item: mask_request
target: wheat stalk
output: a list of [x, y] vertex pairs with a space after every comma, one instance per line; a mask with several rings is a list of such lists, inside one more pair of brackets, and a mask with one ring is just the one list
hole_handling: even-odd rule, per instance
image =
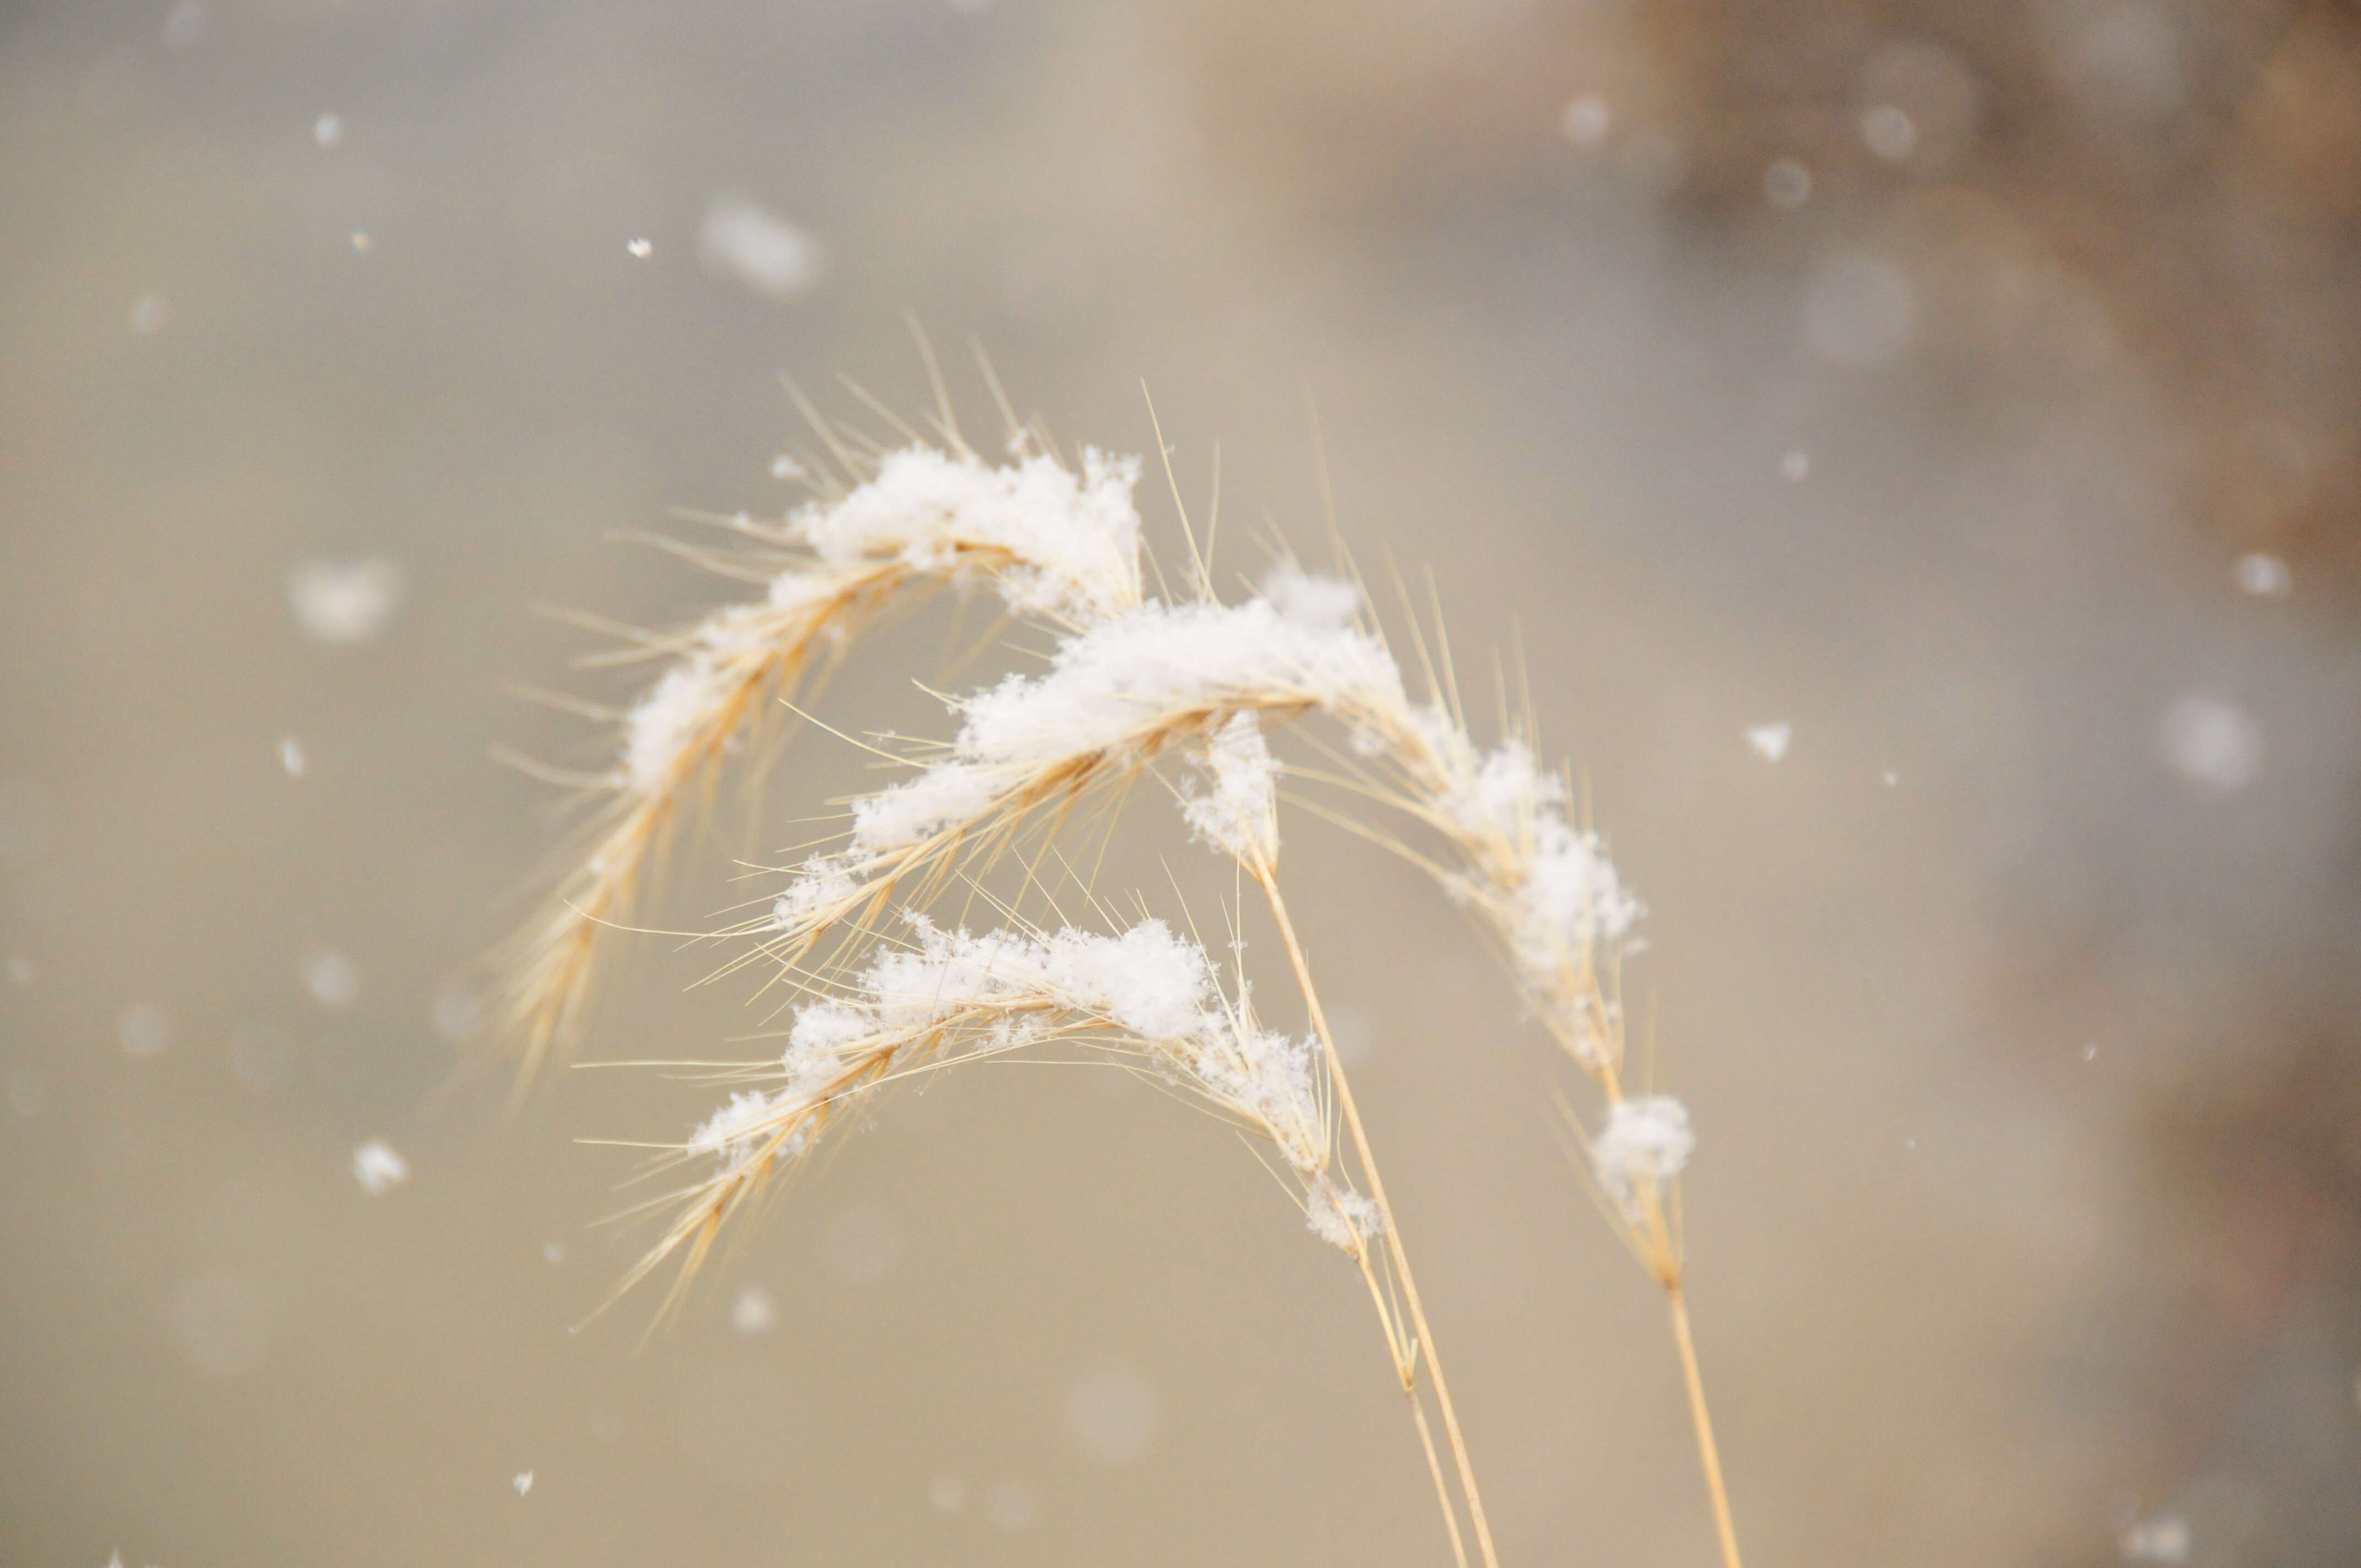
[[[1010, 464], [993, 468], [960, 440], [944, 414], [945, 447], [865, 448], [829, 435], [847, 478], [759, 539], [801, 549], [769, 578], [769, 630], [720, 610], [679, 640], [674, 666], [623, 718], [622, 818], [569, 886], [564, 910], [528, 938], [516, 997], [531, 1060], [579, 1017], [595, 934], [653, 859], [680, 801], [757, 718], [754, 702], [798, 676], [822, 638], [839, 644], [894, 593], [917, 580], [990, 582], [1014, 615], [1055, 637], [1048, 670], [951, 700], [961, 724], [950, 742], [900, 753], [914, 776], [854, 799], [843, 842], [795, 867], [768, 913], [716, 934], [741, 946], [731, 962], [806, 993], [773, 1090], [741, 1093], [671, 1156], [715, 1157], [717, 1168], [675, 1196], [674, 1219], [633, 1279], [676, 1255], [693, 1268], [724, 1221], [816, 1137], [840, 1106], [897, 1077], [978, 1056], [1049, 1045], [1126, 1052], [1187, 1087], [1278, 1150], [1314, 1227], [1361, 1267], [1413, 1412], [1458, 1559], [1465, 1561], [1457, 1517], [1417, 1391], [1423, 1361], [1482, 1561], [1498, 1564], [1471, 1461], [1401, 1238], [1279, 880], [1278, 777], [1263, 728], [1318, 714], [1342, 728], [1337, 773], [1286, 770], [1392, 809], [1442, 846], [1438, 854], [1324, 805], [1312, 806], [1428, 869], [1492, 936], [1533, 1013], [1601, 1092], [1605, 1117], [1587, 1146], [1602, 1212], [1665, 1295], [1725, 1564], [1739, 1561], [1686, 1301], [1676, 1182], [1695, 1143], [1685, 1110], [1670, 1097], [1627, 1093], [1618, 970], [1642, 908], [1622, 885], [1596, 833], [1573, 822], [1565, 776], [1537, 763], [1527, 721], [1488, 750], [1471, 738], [1438, 623], [1433, 647], [1411, 619], [1428, 695], [1415, 701], [1357, 583], [1279, 567], [1249, 599], [1221, 603], [1191, 539], [1194, 598], [1172, 604], [1142, 592], [1132, 463], [1089, 454], [1076, 474], [1012, 433]], [[1191, 1003], [1144, 1027], [1143, 996], [1063, 960], [1178, 941], [1159, 924], [1118, 938], [1017, 925], [985, 938], [939, 930], [917, 913], [954, 881], [972, 884], [1017, 845], [1036, 846], [1027, 883], [1074, 810], [1175, 760], [1191, 769], [1174, 786], [1194, 835], [1233, 859], [1267, 898], [1312, 1023], [1321, 1067], [1254, 1026], [1241, 988], [1221, 1002], [1202, 950], [1181, 943], [1165, 953]], [[1341, 1113], [1367, 1194], [1334, 1176], [1332, 1105]], [[915, 942], [873, 955], [895, 910], [915, 918]], [[1236, 1069], [1250, 1053], [1270, 1080]]]

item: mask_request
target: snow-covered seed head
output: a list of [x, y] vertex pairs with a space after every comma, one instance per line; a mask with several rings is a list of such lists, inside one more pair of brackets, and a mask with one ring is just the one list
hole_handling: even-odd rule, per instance
[[1637, 1224], [1644, 1218], [1646, 1205], [1655, 1201], [1684, 1170], [1697, 1143], [1686, 1109], [1679, 1100], [1660, 1094], [1617, 1100], [1609, 1105], [1605, 1122], [1590, 1146], [1598, 1185], [1628, 1222]]
[[910, 944], [878, 954], [845, 988], [799, 1009], [769, 1087], [737, 1091], [679, 1146], [683, 1157], [711, 1158], [711, 1175], [692, 1188], [681, 1214], [642, 1271], [685, 1246], [693, 1261], [704, 1237], [777, 1167], [805, 1156], [834, 1118], [893, 1079], [941, 1063], [1057, 1045], [1114, 1053], [1192, 1091], [1269, 1146], [1300, 1190], [1312, 1233], [1356, 1257], [1376, 1226], [1375, 1209], [1334, 1171], [1331, 1127], [1316, 1046], [1259, 1027], [1242, 996], [1225, 997], [1203, 948], [1149, 918], [1114, 937], [1071, 928], [1045, 933], [1018, 929], [975, 934], [912, 916]]
[[573, 1032], [584, 1003], [600, 933], [628, 913], [644, 870], [661, 852], [683, 807], [769, 716], [772, 697], [788, 695], [814, 659], [832, 656], [850, 635], [912, 582], [988, 583], [1015, 613], [1078, 628], [1122, 615], [1141, 606], [1139, 519], [1132, 499], [1139, 461], [1085, 450], [1079, 473], [1038, 453], [994, 467], [959, 445], [955, 453], [916, 444], [884, 455], [865, 479], [833, 499], [811, 502], [774, 530], [738, 518], [730, 526], [770, 549], [748, 559], [698, 557], [741, 578], [770, 573], [763, 599], [724, 607], [672, 637], [640, 639], [643, 648], [671, 654], [673, 663], [620, 718], [617, 762], [609, 774], [582, 780], [612, 790], [613, 799], [550, 906], [512, 944], [510, 1014], [522, 1038], [527, 1069]]
[[1085, 625], [1136, 609], [1142, 600], [1139, 558], [1140, 521], [1132, 499], [1141, 461], [1085, 448], [1079, 474], [1046, 455], [1033, 455], [995, 468], [968, 455], [913, 444], [882, 458], [874, 477], [833, 503], [812, 502], [790, 518], [790, 528], [825, 562], [898, 560], [917, 574], [942, 577], [971, 572], [993, 585], [1016, 617], [1051, 616]]
[[1368, 1197], [1322, 1178], [1308, 1185], [1305, 1195], [1306, 1223], [1316, 1236], [1356, 1257], [1365, 1244], [1384, 1232], [1383, 1213]]
[[1279, 766], [1268, 749], [1256, 714], [1241, 711], [1234, 713], [1208, 733], [1197, 762], [1210, 787], [1186, 800], [1183, 815], [1194, 837], [1249, 864], [1276, 865], [1279, 845], [1276, 790]]

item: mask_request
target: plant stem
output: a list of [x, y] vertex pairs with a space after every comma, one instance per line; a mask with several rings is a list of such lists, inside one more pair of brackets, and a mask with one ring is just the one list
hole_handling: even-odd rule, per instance
[[1456, 1568], [1466, 1568], [1467, 1561], [1460, 1528], [1434, 1443], [1423, 1404], [1413, 1387], [1405, 1389], [1448, 1530]]
[[1411, 1409], [1450, 1538], [1455, 1568], [1468, 1568], [1465, 1546], [1448, 1480], [1443, 1469], [1416, 1383], [1417, 1344], [1405, 1340], [1397, 1315], [1388, 1301], [1365, 1244], [1357, 1248], [1354, 1258], [1370, 1292], [1374, 1308], [1384, 1332], [1396, 1374]]
[[1322, 1042], [1332, 1080], [1359, 1163], [1369, 1184], [1371, 1200], [1384, 1219], [1389, 1253], [1401, 1285], [1415, 1336], [1424, 1355], [1485, 1568], [1499, 1568], [1499, 1562], [1466, 1442], [1401, 1238], [1400, 1226], [1392, 1209], [1304, 956], [1271, 867], [1258, 857], [1248, 861], [1247, 869], [1261, 885], [1286, 947], [1315, 1033]]
[[1666, 1286], [1667, 1301], [1686, 1382], [1687, 1395], [1725, 1568], [1741, 1568], [1739, 1550], [1696, 1353], [1683, 1287], [1676, 1281]]

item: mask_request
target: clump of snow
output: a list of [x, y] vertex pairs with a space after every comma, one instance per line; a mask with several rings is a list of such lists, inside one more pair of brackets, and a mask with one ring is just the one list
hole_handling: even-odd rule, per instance
[[1196, 838], [1238, 859], [1269, 863], [1276, 861], [1279, 840], [1276, 786], [1279, 770], [1254, 713], [1241, 711], [1234, 713], [1207, 737], [1200, 764], [1211, 785], [1207, 792], [1187, 800], [1184, 817]]
[[1266, 574], [1260, 586], [1260, 598], [1270, 603], [1283, 619], [1315, 630], [1337, 630], [1350, 626], [1361, 611], [1364, 598], [1358, 586], [1341, 578], [1305, 572], [1292, 564], [1281, 564]]
[[1069, 641], [1057, 649], [1049, 674], [1034, 678], [1016, 676], [962, 704], [964, 721], [955, 750], [963, 759], [989, 764], [1021, 765], [1113, 750], [1156, 734], [1170, 716], [1239, 709], [1323, 706], [1399, 689], [1399, 674], [1376, 639], [1350, 630], [1316, 629], [1284, 618], [1267, 600], [1256, 599], [1238, 605], [1148, 606]]
[[[1488, 751], [1479, 751], [1445, 711], [1428, 707], [1411, 718], [1438, 779], [1435, 808], [1443, 825], [1469, 848], [1484, 875], [1459, 877], [1452, 891], [1483, 905], [1499, 928], [1520, 982], [1537, 1006], [1565, 1014], [1571, 1008], [1566, 988], [1584, 985], [1599, 952], [1610, 958], [1627, 949], [1644, 906], [1622, 883], [1598, 834], [1575, 828], [1565, 815], [1569, 791], [1563, 774], [1542, 768], [1527, 745], [1513, 738]], [[1554, 1021], [1586, 1059], [1605, 1049], [1590, 1013], [1578, 1009]]]
[[1606, 1122], [1590, 1146], [1595, 1171], [1601, 1188], [1628, 1217], [1636, 1221], [1641, 1215], [1641, 1193], [1657, 1192], [1681, 1174], [1693, 1152], [1696, 1141], [1686, 1109], [1679, 1101], [1668, 1096], [1653, 1095], [1619, 1100], [1610, 1106]]
[[531, 1490], [534, 1482], [534, 1472], [528, 1470], [517, 1474], [511, 1480], [511, 1484], [520, 1497], [526, 1496]]
[[711, 272], [732, 278], [763, 297], [782, 301], [805, 293], [819, 280], [825, 260], [821, 244], [807, 232], [755, 203], [741, 196], [725, 193], [714, 196], [701, 221], [697, 240], [698, 257]]
[[1373, 1201], [1361, 1193], [1339, 1188], [1323, 1179], [1312, 1182], [1307, 1187], [1305, 1211], [1308, 1228], [1321, 1239], [1350, 1253], [1384, 1230], [1383, 1216]]
[[399, 565], [380, 556], [346, 562], [310, 561], [300, 564], [287, 574], [286, 589], [293, 615], [302, 630], [317, 641], [333, 645], [355, 645], [374, 640], [389, 626], [404, 594], [408, 578]]
[[1745, 732], [1745, 738], [1750, 751], [1757, 757], [1774, 763], [1784, 759], [1790, 747], [1794, 727], [1787, 721], [1775, 721], [1750, 727]]
[[1637, 898], [1625, 888], [1596, 834], [1577, 831], [1554, 809], [1535, 818], [1529, 872], [1515, 901], [1519, 917], [1513, 940], [1519, 967], [1538, 976], [1551, 973], [1553, 967], [1601, 946], [1613, 949], [1625, 942], [1644, 910]]
[[636, 794], [658, 794], [672, 785], [681, 766], [705, 744], [712, 744], [716, 720], [741, 707], [747, 685], [768, 669], [780, 627], [763, 605], [735, 605], [711, 615], [686, 637], [683, 655], [631, 708], [624, 719], [623, 781]]
[[695, 1129], [685, 1146], [692, 1153], [717, 1155], [734, 1168], [754, 1155], [763, 1125], [781, 1102], [763, 1091], [733, 1091], [729, 1102]]
[[810, 503], [790, 519], [797, 533], [824, 561], [840, 562], [896, 558], [930, 576], [955, 576], [968, 559], [981, 559], [1013, 614], [1049, 614], [1087, 624], [1119, 613], [1139, 603], [1139, 518], [1131, 497], [1140, 471], [1139, 460], [1085, 449], [1079, 474], [1039, 454], [999, 467], [918, 444], [887, 454], [873, 477], [834, 503]]
[[353, 1174], [366, 1194], [372, 1196], [380, 1195], [406, 1181], [412, 1174], [408, 1161], [384, 1139], [369, 1139], [356, 1147], [352, 1159]]

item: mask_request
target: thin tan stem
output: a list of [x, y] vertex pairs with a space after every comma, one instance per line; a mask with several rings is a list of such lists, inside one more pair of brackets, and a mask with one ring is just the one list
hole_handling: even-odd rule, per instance
[[1356, 1254], [1356, 1261], [1370, 1292], [1374, 1307], [1385, 1334], [1396, 1374], [1411, 1408], [1452, 1544], [1455, 1568], [1467, 1568], [1465, 1546], [1454, 1501], [1416, 1384], [1416, 1347], [1406, 1342], [1365, 1246]]
[[1467, 1559], [1456, 1515], [1422, 1402], [1418, 1397], [1414, 1386], [1405, 1388], [1426, 1459], [1437, 1491], [1438, 1500], [1446, 1521], [1456, 1568], [1467, 1568]]
[[1677, 1282], [1666, 1288], [1671, 1318], [1685, 1377], [1689, 1404], [1725, 1568], [1741, 1568], [1740, 1553], [1692, 1335], [1684, 1291]]
[[1375, 1206], [1383, 1217], [1389, 1254], [1400, 1279], [1418, 1344], [1424, 1355], [1485, 1568], [1499, 1568], [1499, 1562], [1469, 1455], [1401, 1237], [1400, 1227], [1385, 1191], [1382, 1179], [1300, 943], [1271, 867], [1258, 858], [1246, 865], [1262, 887], [1285, 945], [1315, 1033], [1321, 1040], [1334, 1087]]

